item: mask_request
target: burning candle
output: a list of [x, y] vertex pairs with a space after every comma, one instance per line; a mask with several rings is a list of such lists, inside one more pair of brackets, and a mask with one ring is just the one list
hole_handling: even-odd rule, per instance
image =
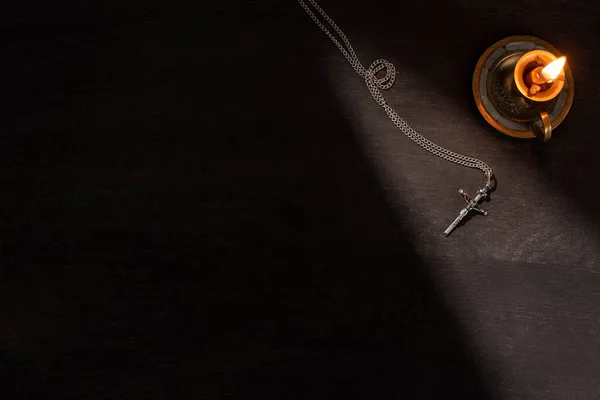
[[473, 77], [473, 93], [478, 110], [489, 124], [503, 134], [522, 139], [537, 138], [546, 141], [551, 137], [552, 131], [560, 125], [570, 110], [574, 96], [574, 79], [565, 57], [560, 57], [559, 51], [551, 44], [534, 36], [511, 36], [497, 42], [485, 51], [477, 63]]
[[534, 95], [542, 89], [542, 85], [547, 83], [550, 84], [558, 77], [563, 69], [566, 62], [566, 57], [562, 56], [544, 67], [537, 67], [528, 74], [526, 75], [525, 80], [526, 84], [529, 85], [529, 94]]
[[558, 96], [563, 88], [565, 79], [564, 68], [566, 61], [566, 57], [557, 58], [554, 54], [544, 50], [534, 50], [525, 54], [518, 60], [514, 70], [514, 80], [519, 91], [522, 95], [531, 100], [538, 102], [544, 102], [549, 101]]

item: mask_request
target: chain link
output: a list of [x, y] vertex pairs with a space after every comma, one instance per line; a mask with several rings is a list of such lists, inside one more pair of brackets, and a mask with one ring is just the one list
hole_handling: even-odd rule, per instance
[[[490, 189], [493, 172], [491, 168], [481, 160], [459, 154], [444, 148], [432, 142], [414, 130], [388, 105], [381, 91], [393, 87], [396, 75], [396, 70], [393, 64], [383, 59], [379, 59], [372, 63], [366, 70], [356, 54], [351, 44], [343, 32], [314, 0], [297, 0], [311, 18], [332, 41], [349, 62], [358, 74], [365, 79], [367, 87], [375, 100], [385, 111], [396, 127], [417, 144], [429, 152], [445, 160], [467, 167], [481, 170], [487, 178], [486, 188]], [[320, 15], [335, 32], [338, 36], [337, 38], [315, 13], [313, 9]], [[376, 77], [381, 71], [385, 71], [385, 75], [381, 78]], [[309, 8], [307, 1], [314, 9]]]

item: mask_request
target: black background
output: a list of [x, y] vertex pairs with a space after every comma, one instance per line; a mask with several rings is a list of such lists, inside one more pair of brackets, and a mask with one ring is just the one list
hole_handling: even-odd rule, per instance
[[[478, 172], [455, 166], [429, 155], [397, 131], [372, 99], [360, 78], [294, 1], [235, 2], [43, 1], [4, 1], [0, 6], [0, 160], [1, 166], [0, 373], [3, 398], [202, 399], [394, 399], [403, 398], [600, 399], [600, 280], [597, 148], [600, 144], [597, 123], [600, 98], [599, 7], [595, 1], [378, 1], [320, 3], [347, 33], [365, 65], [383, 56], [398, 68], [397, 84], [384, 95], [409, 124], [438, 144], [485, 160], [495, 169], [498, 183], [486, 217], [474, 217], [447, 239], [440, 235], [463, 205], [457, 188], [473, 192], [485, 181]], [[576, 98], [571, 112], [547, 145], [512, 140], [495, 133], [483, 120], [473, 104], [470, 81], [477, 58], [495, 41], [514, 34], [532, 34], [550, 42], [567, 55], [575, 78]]]

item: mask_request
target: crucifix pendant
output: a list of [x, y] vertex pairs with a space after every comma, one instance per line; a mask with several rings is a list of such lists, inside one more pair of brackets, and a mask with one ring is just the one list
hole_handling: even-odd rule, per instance
[[479, 203], [487, 198], [489, 194], [490, 186], [486, 184], [485, 188], [478, 190], [476, 195], [473, 199], [465, 192], [461, 188], [459, 191], [467, 203], [467, 206], [463, 209], [462, 209], [457, 217], [442, 234], [447, 237], [471, 211], [474, 211], [487, 216], [488, 212], [479, 207]]

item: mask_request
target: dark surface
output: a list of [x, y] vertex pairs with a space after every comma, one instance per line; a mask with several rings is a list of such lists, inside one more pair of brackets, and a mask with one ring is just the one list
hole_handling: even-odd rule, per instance
[[[438, 144], [485, 160], [495, 169], [499, 183], [486, 217], [474, 217], [447, 239], [440, 235], [463, 205], [457, 188], [473, 192], [484, 182], [480, 174], [433, 158], [400, 134], [370, 97], [362, 81], [294, 1], [244, 3], [64, 1], [49, 5], [27, 0], [0, 4], [1, 89], [0, 119], [2, 196], [0, 294], [0, 371], [3, 398], [176, 399], [396, 399], [401, 398], [600, 399], [600, 279], [597, 151], [600, 141], [596, 124], [600, 102], [600, 54], [597, 43], [599, 6], [595, 2], [539, 1], [419, 1], [321, 2], [349, 36], [365, 65], [382, 56], [397, 65], [397, 84], [384, 95], [408, 123]], [[576, 99], [570, 115], [546, 146], [503, 138], [484, 123], [471, 99], [470, 78], [479, 55], [493, 42], [513, 34], [534, 34], [554, 44], [568, 56], [576, 83]]]

